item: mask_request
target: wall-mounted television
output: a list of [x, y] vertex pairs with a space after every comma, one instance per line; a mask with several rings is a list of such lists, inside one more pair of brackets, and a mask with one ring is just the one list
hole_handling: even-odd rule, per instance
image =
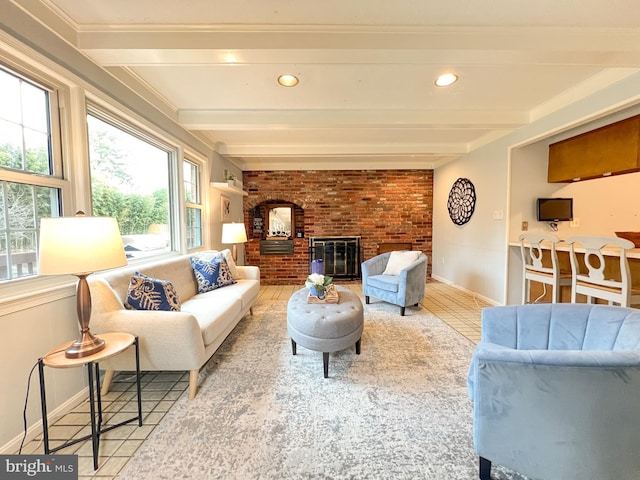
[[569, 221], [573, 220], [573, 198], [537, 198], [537, 217], [538, 221], [556, 222], [563, 221]]

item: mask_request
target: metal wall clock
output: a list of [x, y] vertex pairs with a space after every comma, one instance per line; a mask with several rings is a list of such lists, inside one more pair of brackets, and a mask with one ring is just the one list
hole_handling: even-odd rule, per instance
[[454, 183], [450, 191], [448, 199], [447, 206], [451, 220], [458, 225], [463, 225], [469, 221], [475, 209], [476, 197], [475, 189], [473, 184], [468, 178], [458, 178]]

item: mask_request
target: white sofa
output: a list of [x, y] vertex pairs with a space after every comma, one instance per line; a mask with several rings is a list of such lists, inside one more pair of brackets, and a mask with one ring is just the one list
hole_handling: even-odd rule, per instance
[[[199, 294], [189, 255], [181, 255], [141, 266], [132, 266], [100, 274], [91, 275], [88, 279], [90, 287], [92, 302], [91, 331], [95, 334], [110, 332], [127, 332], [138, 336], [140, 349], [140, 368], [144, 371], [189, 371], [189, 398], [193, 399], [196, 393], [199, 369], [204, 365], [242, 318], [248, 313], [252, 313], [252, 307], [258, 298], [260, 283], [260, 272], [258, 266], [236, 266], [236, 283], [204, 293]], [[172, 281], [181, 302], [181, 311], [131, 310], [125, 308], [130, 278], [136, 270], [151, 277]], [[107, 392], [115, 371], [122, 370], [129, 371], [135, 363], [135, 353], [132, 348], [120, 354], [101, 362], [100, 367], [106, 370], [102, 391]], [[196, 254], [199, 258], [208, 259], [215, 253], [210, 251]]]

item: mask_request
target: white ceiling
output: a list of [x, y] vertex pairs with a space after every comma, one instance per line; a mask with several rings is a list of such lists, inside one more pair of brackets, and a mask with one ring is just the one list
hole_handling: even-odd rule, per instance
[[[13, 0], [55, 29], [79, 50], [136, 90], [145, 86], [163, 99], [163, 109], [243, 169], [334, 168], [431, 168], [454, 159], [541, 116], [636, 72], [640, 66], [640, 2], [634, 0], [167, 0]], [[451, 87], [440, 88], [433, 85], [437, 74], [453, 70], [461, 79]], [[294, 73], [301, 81], [296, 88], [279, 87], [275, 79], [282, 73]]]

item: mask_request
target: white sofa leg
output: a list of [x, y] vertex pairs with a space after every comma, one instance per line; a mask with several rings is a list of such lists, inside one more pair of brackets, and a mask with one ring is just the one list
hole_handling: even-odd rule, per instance
[[101, 395], [106, 395], [108, 392], [115, 373], [115, 371], [113, 370], [106, 370], [104, 376], [102, 380], [101, 393]]
[[195, 397], [197, 389], [198, 378], [199, 370], [195, 369], [197, 370], [191, 370], [189, 376], [189, 400], [193, 400]]

